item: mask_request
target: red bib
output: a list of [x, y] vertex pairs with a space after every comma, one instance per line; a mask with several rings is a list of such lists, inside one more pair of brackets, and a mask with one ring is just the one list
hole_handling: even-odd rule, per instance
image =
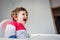
[[11, 24], [15, 26], [16, 30], [16, 31], [21, 30], [26, 30], [24, 26], [23, 25], [23, 24], [13, 21], [12, 21], [8, 24]]

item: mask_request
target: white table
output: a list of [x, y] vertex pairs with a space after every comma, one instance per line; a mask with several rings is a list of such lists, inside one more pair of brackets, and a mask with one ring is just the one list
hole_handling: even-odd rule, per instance
[[56, 34], [30, 34], [30, 38], [26, 39], [17, 39], [5, 38], [0, 38], [0, 40], [60, 40], [60, 35]]

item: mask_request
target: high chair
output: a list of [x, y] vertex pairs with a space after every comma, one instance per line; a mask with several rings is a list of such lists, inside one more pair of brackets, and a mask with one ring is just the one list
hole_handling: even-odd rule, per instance
[[[6, 19], [1, 22], [0, 23], [0, 38], [4, 38], [5, 30], [6, 25], [11, 21], [13, 20], [10, 19]], [[38, 34], [29, 34], [30, 38], [34, 38], [35, 37], [40, 35]]]
[[5, 26], [12, 20], [8, 19], [6, 19], [1, 22], [0, 23], [0, 38], [4, 38]]

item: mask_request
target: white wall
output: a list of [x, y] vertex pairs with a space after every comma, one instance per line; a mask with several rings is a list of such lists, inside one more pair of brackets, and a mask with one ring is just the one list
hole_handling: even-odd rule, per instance
[[11, 12], [14, 8], [23, 6], [24, 7], [28, 10], [29, 14], [29, 19], [26, 25], [28, 27], [26, 27], [29, 33], [44, 33], [51, 34], [55, 34], [55, 31], [53, 23], [52, 14], [50, 8], [49, 0], [0, 0], [0, 22], [5, 19], [6, 19], [10, 18], [10, 14]]

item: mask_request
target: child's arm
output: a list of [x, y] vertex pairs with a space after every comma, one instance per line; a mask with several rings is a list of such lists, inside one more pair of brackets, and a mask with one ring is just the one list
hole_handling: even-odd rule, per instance
[[5, 32], [5, 38], [16, 38], [16, 30], [14, 26], [10, 24], [9, 23], [6, 27]]
[[18, 30], [17, 33], [17, 38], [26, 39], [24, 38], [29, 38], [29, 36], [27, 32], [25, 31], [27, 30]]

